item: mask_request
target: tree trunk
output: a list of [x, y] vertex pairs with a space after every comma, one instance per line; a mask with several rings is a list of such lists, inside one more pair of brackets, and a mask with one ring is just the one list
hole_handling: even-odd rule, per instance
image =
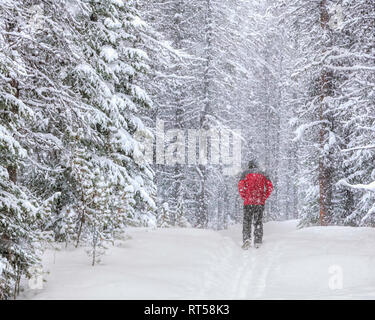
[[[11, 165], [7, 167], [7, 169], [10, 181], [12, 181], [15, 185], [17, 182], [17, 166], [15, 165]], [[13, 79], [10, 82], [10, 84], [15, 90], [14, 96], [18, 99], [20, 97], [20, 93], [19, 84], [17, 80]], [[12, 112], [18, 114], [18, 108], [16, 107], [12, 107]]]
[[10, 181], [12, 181], [15, 185], [17, 182], [17, 167], [15, 166], [8, 166], [7, 169]]
[[[211, 0], [206, 0], [206, 32], [206, 48], [205, 52], [206, 58], [206, 67], [204, 77], [204, 95], [205, 99], [203, 107], [200, 114], [200, 130], [209, 130], [209, 125], [207, 122], [207, 117], [210, 113], [211, 105], [211, 82], [212, 80], [210, 75], [212, 64], [212, 13]], [[199, 209], [198, 215], [199, 223], [202, 227], [206, 228], [208, 224], [208, 218], [207, 191], [206, 189], [208, 181], [208, 171], [206, 165], [198, 165], [201, 175], [200, 188], [200, 192], [198, 196]], [[199, 147], [203, 147], [201, 143]]]
[[[320, 130], [319, 136], [320, 144], [320, 150], [321, 152], [319, 160], [319, 178], [320, 200], [320, 222], [321, 226], [326, 225], [326, 219], [328, 211], [327, 204], [327, 192], [330, 187], [330, 184], [328, 180], [327, 171], [325, 160], [322, 154], [325, 146], [326, 126], [323, 122], [327, 120], [324, 113], [326, 108], [325, 107], [324, 99], [328, 96], [331, 85], [331, 79], [329, 79], [327, 71], [323, 68], [321, 75], [321, 87], [320, 104], [319, 117], [322, 124]], [[327, 0], [321, 0], [320, 7], [320, 17], [321, 27], [326, 35], [328, 29], [329, 15], [327, 9]], [[327, 50], [323, 49], [323, 54]]]

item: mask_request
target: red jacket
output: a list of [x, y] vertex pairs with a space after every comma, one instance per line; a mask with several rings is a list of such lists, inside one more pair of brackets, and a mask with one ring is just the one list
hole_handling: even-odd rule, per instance
[[244, 201], [244, 205], [264, 205], [266, 200], [271, 194], [273, 190], [273, 185], [271, 181], [267, 177], [262, 174], [258, 173], [248, 173], [239, 183], [239, 192], [241, 196]]

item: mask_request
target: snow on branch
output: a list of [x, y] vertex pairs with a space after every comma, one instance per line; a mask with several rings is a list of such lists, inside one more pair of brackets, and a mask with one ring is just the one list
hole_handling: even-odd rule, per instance
[[328, 124], [330, 123], [326, 120], [321, 120], [319, 121], [315, 121], [307, 124], [303, 124], [299, 126], [295, 132], [296, 137], [292, 140], [294, 141], [298, 141], [301, 140], [306, 130], [311, 128], [315, 126], [324, 124], [324, 123]]
[[347, 149], [343, 149], [342, 152], [348, 152], [353, 151], [364, 150], [375, 149], [375, 144], [373, 145], [364, 146], [360, 147], [356, 147]]
[[338, 185], [340, 185], [348, 187], [354, 189], [366, 190], [367, 191], [375, 192], [375, 181], [367, 185], [361, 184], [352, 185], [348, 183], [345, 179], [338, 181]]

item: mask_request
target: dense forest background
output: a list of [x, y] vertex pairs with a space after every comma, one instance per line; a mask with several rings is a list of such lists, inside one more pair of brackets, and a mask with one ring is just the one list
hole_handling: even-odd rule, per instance
[[[106, 245], [121, 235], [127, 226], [186, 226], [221, 229], [242, 219], [242, 205], [237, 192], [238, 176], [225, 174], [226, 163], [187, 163], [179, 155], [185, 148], [185, 139], [172, 132], [191, 130], [229, 132], [227, 145], [233, 159], [233, 142], [237, 133], [241, 132], [241, 165], [244, 169], [248, 159], [256, 157], [276, 187], [266, 207], [266, 220], [301, 219], [300, 226], [319, 225], [375, 226], [375, 194], [350, 185], [367, 184], [375, 180], [375, 148], [374, 65], [375, 6], [373, 0], [260, 0], [169, 0], [1, 0], [0, 8], [0, 300], [17, 295], [21, 276], [30, 275], [30, 267], [37, 264], [45, 241], [89, 246], [93, 264]], [[160, 122], [169, 133], [165, 143], [173, 156], [170, 162], [145, 161], [145, 142], [157, 134]]]

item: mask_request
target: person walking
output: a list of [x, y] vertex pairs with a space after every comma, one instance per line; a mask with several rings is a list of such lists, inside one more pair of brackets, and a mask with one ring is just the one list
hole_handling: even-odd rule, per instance
[[255, 248], [259, 248], [262, 243], [263, 237], [263, 216], [265, 203], [273, 191], [273, 185], [270, 179], [262, 172], [260, 170], [256, 161], [251, 159], [248, 164], [248, 169], [242, 173], [238, 186], [241, 197], [244, 201], [243, 233], [243, 249], [247, 249], [251, 247], [252, 243], [252, 225], [254, 222], [254, 244]]

